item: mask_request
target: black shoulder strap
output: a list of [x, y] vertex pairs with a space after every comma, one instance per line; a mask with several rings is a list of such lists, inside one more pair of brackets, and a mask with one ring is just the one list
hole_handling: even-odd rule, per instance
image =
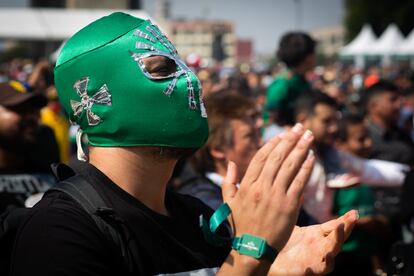
[[137, 252], [133, 242], [131, 244], [131, 234], [127, 227], [119, 216], [117, 216], [113, 209], [107, 206], [107, 205], [99, 194], [92, 185], [79, 175], [75, 175], [66, 179], [50, 189], [46, 192], [59, 191], [67, 195], [80, 205], [91, 217], [95, 222], [98, 228], [109, 241], [115, 245], [115, 249], [119, 247], [124, 264], [125, 269], [131, 273], [134, 269], [134, 262]]
[[69, 178], [70, 177], [74, 176], [76, 174], [74, 170], [72, 168], [65, 164], [61, 163], [52, 163], [51, 165], [51, 169], [53, 173], [59, 181], [62, 181]]
[[105, 235], [109, 234], [112, 240], [118, 245], [122, 245], [118, 232], [112, 227], [104, 220], [103, 221], [103, 216], [105, 213], [109, 214], [114, 211], [107, 206], [97, 191], [82, 177], [78, 175], [75, 175], [61, 182], [57, 185], [49, 190], [51, 191], [56, 190], [62, 192], [67, 195], [74, 200], [93, 218], [96, 223], [98, 227]]

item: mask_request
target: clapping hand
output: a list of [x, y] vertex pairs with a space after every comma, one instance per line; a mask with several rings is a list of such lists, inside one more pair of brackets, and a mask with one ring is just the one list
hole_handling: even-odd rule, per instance
[[238, 178], [236, 164], [229, 162], [227, 174], [222, 184], [223, 200], [229, 204], [232, 211], [230, 219], [235, 237], [246, 233], [265, 239], [267, 243], [279, 253], [271, 268], [271, 264], [264, 259], [257, 260], [249, 256], [242, 256], [233, 250], [218, 273], [236, 273], [240, 275], [258, 274], [287, 275], [323, 274], [331, 270], [333, 266], [333, 260], [345, 239], [349, 234], [357, 218], [356, 213], [352, 211], [342, 217], [324, 224], [300, 228], [295, 226], [301, 202], [303, 191], [313, 168], [314, 156], [309, 150], [314, 137], [310, 131], [306, 131], [298, 123], [295, 127], [279, 136], [272, 139], [261, 148], [253, 158], [243, 179], [240, 183], [241, 188], [237, 189]]
[[342, 244], [349, 236], [358, 218], [357, 211], [350, 211], [338, 218], [325, 223], [306, 227], [295, 227], [287, 243], [280, 253], [271, 267], [268, 275], [323, 275], [331, 272], [334, 267], [334, 258], [340, 251]]
[[[229, 162], [228, 171], [222, 186], [224, 201], [228, 203], [232, 211], [231, 216], [231, 222], [235, 236], [240, 236], [244, 233], [263, 238], [274, 249], [279, 252], [283, 249], [289, 238], [296, 223], [303, 191], [313, 167], [314, 157], [309, 150], [313, 140], [312, 132], [304, 130], [302, 125], [298, 124], [295, 127], [279, 136], [274, 138], [264, 145], [254, 156], [240, 184], [240, 188], [235, 187], [238, 180], [236, 164]], [[271, 266], [265, 260], [257, 260], [249, 256], [242, 256], [233, 250], [221, 268], [219, 273], [256, 274], [266, 274]]]

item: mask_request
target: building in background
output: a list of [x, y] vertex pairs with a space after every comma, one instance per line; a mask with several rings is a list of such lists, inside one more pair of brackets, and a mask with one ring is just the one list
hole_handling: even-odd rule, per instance
[[330, 26], [332, 27], [327, 27], [315, 29], [310, 32], [311, 36], [318, 42], [317, 47], [317, 54], [327, 57], [332, 57], [338, 54], [339, 50], [344, 46], [345, 40], [345, 30], [343, 26]]
[[[0, 11], [10, 18], [12, 12], [22, 25], [39, 28], [37, 36], [32, 32], [20, 34], [13, 33], [10, 37], [6, 29], [3, 35], [0, 27], [0, 41], [3, 42], [1, 52], [7, 51], [5, 42], [14, 42], [15, 47], [21, 47], [25, 57], [36, 58], [49, 55], [56, 51], [64, 40], [87, 23], [84, 19], [80, 20], [79, 16], [87, 17], [93, 19], [88, 13], [92, 12], [96, 16], [100, 13], [90, 10], [133, 10], [131, 14], [145, 18], [149, 18], [148, 14], [142, 9], [142, 1], [138, 0], [28, 0], [26, 8]], [[172, 20], [170, 10], [173, 2], [169, 0], [156, 0], [153, 20], [167, 35], [176, 46], [181, 56], [185, 59], [191, 55], [201, 60], [201, 66], [211, 66], [217, 64], [227, 67], [233, 67], [237, 64], [250, 62], [253, 53], [252, 42], [244, 40], [237, 42], [233, 23], [225, 20]], [[30, 13], [31, 18], [24, 17], [25, 13]]]
[[184, 59], [191, 54], [198, 54], [208, 66], [216, 63], [220, 63], [224, 66], [230, 67], [235, 65], [236, 61], [235, 57], [236, 53], [236, 42], [233, 23], [226, 21], [188, 20], [190, 21], [171, 21], [169, 25], [169, 36], [180, 54]]
[[[0, 60], [7, 60], [17, 56], [25, 58], [30, 58], [37, 59], [41, 57], [50, 57], [61, 45], [63, 41], [92, 21], [114, 10], [129, 10], [132, 15], [139, 16], [143, 18], [149, 18], [149, 16], [145, 11], [141, 10], [141, 0], [119, 0], [115, 1], [111, 0], [27, 0], [24, 6], [17, 8], [6, 8], [0, 9]], [[14, 22], [11, 26], [9, 22]]]
[[46, 8], [44, 7], [54, 8], [58, 8], [81, 9], [140, 9], [141, 5], [140, 0], [115, 0], [117, 1], [109, 0], [86, 0], [88, 1], [82, 0], [30, 0], [30, 7], [39, 7]]
[[166, 20], [170, 19], [170, 11], [171, 5], [169, 1], [167, 0], [156, 0], [155, 3], [155, 8], [154, 17], [159, 21], [166, 21]]
[[30, 0], [29, 6], [32, 7], [53, 8], [64, 8], [66, 0]]
[[248, 64], [252, 62], [253, 60], [253, 41], [250, 39], [237, 39], [236, 44], [236, 53], [235, 57], [236, 61], [237, 64], [248, 63]]

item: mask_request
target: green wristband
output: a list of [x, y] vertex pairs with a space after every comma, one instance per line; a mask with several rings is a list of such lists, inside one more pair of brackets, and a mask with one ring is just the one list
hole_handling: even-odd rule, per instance
[[200, 219], [200, 226], [202, 230], [204, 236], [207, 241], [208, 242], [213, 245], [216, 246], [226, 247], [231, 245], [232, 238], [220, 236], [216, 232], [219, 226], [224, 222], [225, 222], [228, 216], [232, 212], [228, 204], [224, 203], [215, 211], [211, 217], [209, 223], [201, 214]]
[[227, 218], [231, 212], [231, 210], [227, 203], [223, 203], [214, 213], [212, 216], [211, 216], [209, 225], [211, 232], [215, 233], [220, 225], [227, 220]]
[[267, 244], [265, 240], [259, 237], [246, 234], [244, 234], [240, 237], [229, 238], [218, 235], [216, 232], [220, 225], [225, 222], [228, 216], [231, 212], [231, 210], [227, 203], [223, 203], [213, 214], [208, 222], [203, 216], [200, 216], [200, 226], [202, 230], [204, 236], [207, 241], [211, 244], [217, 246], [224, 246], [222, 247], [230, 246], [241, 254], [251, 256], [257, 259], [259, 259], [263, 257], [268, 259], [269, 261], [273, 262], [277, 255], [276, 251], [272, 247]]
[[268, 259], [272, 263], [276, 259], [277, 255], [276, 251], [270, 246], [267, 243], [263, 238], [258, 237], [247, 234], [244, 234], [240, 237], [234, 237], [232, 245], [232, 248], [239, 252], [240, 254], [247, 255], [253, 257], [257, 259], [264, 258]]

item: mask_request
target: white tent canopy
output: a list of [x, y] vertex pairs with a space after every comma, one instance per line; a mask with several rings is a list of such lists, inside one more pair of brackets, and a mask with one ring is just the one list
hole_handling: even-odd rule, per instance
[[395, 24], [390, 24], [380, 37], [375, 44], [371, 45], [370, 50], [366, 53], [367, 55], [390, 56], [396, 53], [396, 50], [399, 45], [404, 41], [404, 38], [402, 34], [398, 28]]
[[401, 55], [414, 56], [414, 28], [407, 37], [397, 48], [397, 55]]
[[412, 57], [412, 65], [414, 68], [414, 28], [411, 32], [405, 39], [396, 24], [390, 24], [378, 39], [376, 39], [371, 27], [369, 25], [365, 25], [355, 39], [347, 45], [343, 47], [340, 53], [340, 57], [345, 58], [352, 58], [356, 66], [360, 68], [364, 66], [368, 59], [373, 61], [380, 60], [383, 66], [391, 64], [392, 60], [396, 58], [403, 58]]
[[[12, 8], [2, 8], [0, 11], [0, 38], [7, 39], [42, 40], [64, 40], [70, 37], [86, 25], [99, 18], [114, 12], [114, 10], [90, 9], [85, 10], [77, 9], [56, 9]], [[127, 10], [126, 12], [134, 16], [146, 19], [150, 18], [146, 12], [141, 10]]]
[[355, 39], [345, 46], [343, 48], [340, 53], [341, 56], [357, 56], [364, 55], [371, 50], [371, 48], [376, 42], [376, 37], [370, 25], [364, 25], [360, 32], [355, 38]]

